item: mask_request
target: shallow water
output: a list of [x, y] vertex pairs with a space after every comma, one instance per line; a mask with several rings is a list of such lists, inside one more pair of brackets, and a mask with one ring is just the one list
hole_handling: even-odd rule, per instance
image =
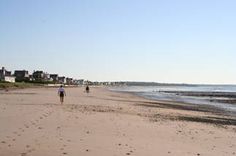
[[[214, 93], [216, 92], [225, 94], [225, 96], [230, 95], [235, 95], [236, 93], [236, 85], [182, 85], [184, 86], [179, 85], [177, 86], [126, 86], [112, 87], [111, 90], [116, 91], [127, 92], [134, 93], [138, 95], [149, 99], [156, 100], [170, 101], [183, 102], [191, 104], [196, 104], [213, 106], [228, 112], [235, 113], [236, 113], [236, 103], [228, 102], [226, 101], [235, 100], [236, 100], [236, 98], [232, 98], [221, 96], [222, 97], [212, 96], [191, 96], [191, 94], [187, 96], [186, 95], [182, 95], [181, 92], [189, 93], [193, 92], [198, 93], [198, 92], [202, 94], [206, 93]], [[224, 102], [219, 101], [221, 100], [224, 101]]]

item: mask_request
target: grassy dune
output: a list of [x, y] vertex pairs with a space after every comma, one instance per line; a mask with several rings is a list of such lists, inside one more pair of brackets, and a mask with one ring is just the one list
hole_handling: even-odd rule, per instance
[[18, 82], [14, 83], [4, 82], [0, 82], [0, 89], [7, 89], [22, 88], [28, 88], [33, 87], [42, 86], [42, 84], [34, 83], [30, 83]]

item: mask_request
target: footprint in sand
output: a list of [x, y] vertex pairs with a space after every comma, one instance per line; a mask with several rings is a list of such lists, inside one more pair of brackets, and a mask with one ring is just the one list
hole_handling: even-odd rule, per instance
[[44, 129], [42, 127], [38, 127], [38, 129]]
[[6, 144], [6, 142], [5, 141], [1, 141], [2, 144]]
[[27, 153], [21, 153], [21, 156], [27, 156]]
[[24, 154], [28, 154], [36, 150], [33, 148], [29, 149], [31, 147], [28, 145], [26, 145], [27, 150], [28, 148], [27, 152]]
[[26, 152], [29, 153], [30, 153], [34, 150], [31, 149]]
[[17, 128], [22, 132], [24, 132], [24, 129], [22, 128]]

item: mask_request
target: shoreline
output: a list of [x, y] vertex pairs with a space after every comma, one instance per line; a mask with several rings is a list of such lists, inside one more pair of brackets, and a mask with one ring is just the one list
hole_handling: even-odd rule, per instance
[[161, 108], [177, 110], [190, 111], [203, 113], [207, 116], [219, 116], [215, 118], [213, 117], [208, 118], [196, 116], [197, 117], [189, 116], [179, 116], [181, 117], [175, 116], [168, 116], [164, 115], [161, 117], [170, 120], [179, 120], [193, 122], [200, 122], [210, 124], [215, 124], [219, 126], [228, 125], [236, 125], [236, 115], [232, 112], [226, 111], [211, 105], [194, 104], [174, 101], [160, 100], [151, 99], [141, 95], [131, 92], [115, 91], [111, 91], [114, 92], [121, 93], [136, 96], [142, 99], [143, 99], [147, 100], [134, 105], [141, 106], [152, 108]]
[[[109, 91], [120, 93], [128, 94], [132, 95], [137, 96], [144, 99], [153, 101], [153, 103], [157, 102], [158, 103], [163, 103], [170, 104], [172, 103], [176, 105], [183, 105], [185, 106], [185, 110], [192, 110], [206, 112], [210, 112], [214, 114], [222, 115], [235, 116], [235, 113], [232, 111], [227, 110], [217, 107], [213, 105], [201, 104], [196, 104], [187, 102], [183, 102], [172, 100], [164, 100], [156, 99], [145, 96], [138, 93], [126, 91], [119, 91], [111, 90]], [[225, 104], [233, 104], [227, 101], [229, 100], [224, 100]], [[210, 102], [218, 102], [223, 100], [219, 100], [213, 101], [213, 100]], [[175, 93], [177, 92], [173, 92], [171, 93]], [[203, 94], [202, 91], [201, 93]], [[208, 95], [208, 92], [207, 93]], [[173, 107], [174, 109], [174, 106]]]

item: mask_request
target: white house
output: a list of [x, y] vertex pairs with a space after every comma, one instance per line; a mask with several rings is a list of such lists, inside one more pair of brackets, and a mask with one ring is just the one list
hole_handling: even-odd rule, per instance
[[15, 81], [15, 76], [13, 76], [11, 75], [11, 71], [7, 71], [3, 66], [2, 69], [0, 71], [0, 79], [1, 81], [10, 82], [14, 83]]

